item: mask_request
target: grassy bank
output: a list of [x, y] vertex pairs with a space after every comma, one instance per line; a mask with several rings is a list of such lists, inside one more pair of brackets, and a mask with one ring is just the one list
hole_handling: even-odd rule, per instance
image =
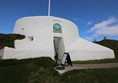
[[73, 70], [64, 74], [60, 77], [60, 81], [63, 81], [63, 83], [118, 83], [118, 78], [117, 80], [118, 76], [118, 68], [114, 68], [110, 69], [92, 69], [78, 70]]
[[15, 40], [24, 39], [26, 37], [24, 35], [16, 34], [4, 34], [0, 33], [0, 49], [4, 48], [5, 46], [14, 48], [14, 42]]
[[118, 68], [104, 69], [94, 69], [88, 70], [90, 69], [82, 70], [74, 70], [67, 72], [62, 75], [59, 75], [57, 71], [54, 70], [55, 62], [51, 59], [47, 57], [43, 57], [41, 58], [30, 59], [22, 60], [10, 60], [0, 61], [0, 83], [117, 83], [118, 81]]
[[106, 63], [118, 63], [118, 59], [105, 59], [103, 60], [95, 60], [83, 61], [73, 61], [74, 64], [96, 64], [101, 63], [99, 64]]
[[47, 83], [45, 82], [49, 83], [53, 83], [56, 78], [59, 74], [55, 71], [53, 67], [55, 66], [55, 62], [52, 59], [48, 58], [38, 58], [36, 59], [20, 60], [12, 60], [0, 61], [0, 83]]

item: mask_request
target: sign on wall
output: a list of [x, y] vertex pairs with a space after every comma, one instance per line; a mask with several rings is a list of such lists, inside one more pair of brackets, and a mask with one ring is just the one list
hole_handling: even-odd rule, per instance
[[53, 26], [53, 32], [56, 33], [62, 33], [61, 26], [59, 23], [55, 23]]

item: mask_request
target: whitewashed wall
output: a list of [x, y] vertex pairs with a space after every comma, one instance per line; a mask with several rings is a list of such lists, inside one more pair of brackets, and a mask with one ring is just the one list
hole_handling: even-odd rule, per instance
[[[53, 22], [48, 19], [48, 17], [45, 18], [41, 17], [24, 17], [26, 18], [22, 18], [18, 20], [17, 21], [15, 25], [14, 32], [15, 33], [17, 33], [22, 34], [26, 36], [26, 38], [22, 40], [16, 40], [15, 43], [15, 49], [7, 48], [5, 48], [5, 53], [3, 58], [5, 59], [14, 58], [20, 59], [25, 58], [32, 58], [37, 57], [48, 56], [52, 58], [54, 58], [54, 54], [53, 39]], [[32, 37], [33, 39], [33, 41], [30, 40], [29, 37]]]
[[93, 43], [87, 41], [81, 38], [77, 38], [79, 39], [68, 48], [65, 50], [70, 53], [72, 60], [76, 61], [80, 60], [78, 61], [94, 60], [105, 59], [115, 58], [115, 56], [113, 50], [110, 49], [106, 47]]
[[[15, 49], [5, 47], [4, 52], [3, 59], [7, 59], [14, 58], [19, 59], [28, 58], [32, 58], [45, 56], [52, 57], [50, 58], [54, 59], [54, 46], [53, 42], [54, 36], [58, 36], [62, 37], [62, 39], [59, 44], [59, 58], [61, 58], [62, 57], [64, 52], [69, 52], [70, 54], [70, 56], [73, 61], [76, 60], [92, 60], [99, 59], [114, 58], [114, 54], [112, 50], [102, 46], [98, 45], [92, 43], [82, 39], [81, 37], [80, 39], [78, 32], [78, 28], [75, 24], [68, 20], [60, 18], [49, 16], [36, 16], [32, 17], [25, 17], [18, 20], [17, 21], [15, 25], [14, 32], [14, 33], [18, 33], [21, 34], [26, 35], [26, 38], [22, 40], [16, 40], [15, 43]], [[62, 34], [53, 34], [53, 26], [55, 23], [59, 23], [62, 27]], [[29, 38], [33, 38], [33, 42], [31, 39]]]

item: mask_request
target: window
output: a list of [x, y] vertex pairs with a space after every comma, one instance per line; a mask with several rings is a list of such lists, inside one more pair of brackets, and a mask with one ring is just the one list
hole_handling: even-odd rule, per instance
[[33, 41], [33, 37], [32, 36], [28, 36], [28, 39], [31, 41]]
[[59, 23], [55, 23], [53, 26], [53, 32], [56, 33], [62, 33], [61, 26]]
[[24, 28], [21, 29], [24, 30]]

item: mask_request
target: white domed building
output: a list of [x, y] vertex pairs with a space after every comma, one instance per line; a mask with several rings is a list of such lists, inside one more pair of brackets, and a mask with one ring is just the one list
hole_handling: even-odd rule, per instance
[[78, 27], [72, 22], [68, 20], [56, 17], [48, 16], [35, 16], [31, 17], [25, 17], [17, 20], [16, 25], [15, 23], [14, 33], [21, 34], [26, 36], [26, 38], [22, 40], [16, 40], [15, 43], [15, 49], [6, 47], [4, 48], [3, 59], [22, 59], [27, 58], [46, 57], [51, 57], [53, 60], [56, 53], [58, 54], [58, 59], [61, 60], [63, 56], [64, 53], [67, 52], [69, 53], [72, 61], [82, 61], [89, 60], [104, 59], [113, 58], [115, 57], [114, 54], [113, 50], [110, 49], [106, 47], [90, 42], [83, 39], [79, 37], [78, 31]]

